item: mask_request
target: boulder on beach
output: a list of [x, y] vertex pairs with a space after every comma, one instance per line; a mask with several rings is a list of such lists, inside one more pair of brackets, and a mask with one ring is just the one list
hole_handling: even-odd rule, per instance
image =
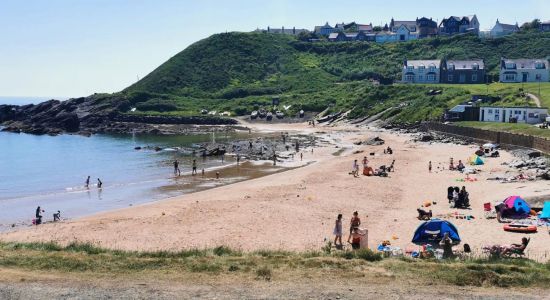
[[374, 137], [369, 139], [363, 142], [364, 145], [382, 145], [386, 142], [384, 140], [377, 136]]

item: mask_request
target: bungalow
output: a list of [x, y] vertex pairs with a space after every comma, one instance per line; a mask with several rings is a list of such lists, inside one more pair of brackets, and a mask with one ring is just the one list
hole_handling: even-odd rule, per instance
[[378, 43], [396, 42], [414, 40], [418, 39], [418, 35], [415, 31], [413, 34], [405, 24], [401, 24], [399, 28], [394, 31], [388, 32], [380, 32], [376, 34], [375, 41]]
[[477, 84], [485, 82], [485, 70], [484, 61], [480, 59], [474, 60], [443, 60], [441, 66], [441, 83], [456, 84]]
[[540, 25], [540, 30], [543, 31], [550, 31], [550, 20], [548, 21], [542, 22]]
[[326, 24], [322, 26], [315, 26], [314, 33], [320, 36], [328, 36], [336, 30], [326, 22]]
[[454, 34], [470, 32], [479, 33], [479, 22], [476, 15], [472, 15], [468, 16], [459, 17], [455, 16], [452, 16], [448, 18], [444, 18], [441, 22], [439, 26], [439, 33], [444, 34], [452, 35]]
[[415, 21], [396, 21], [392, 18], [390, 22], [389, 29], [392, 32], [397, 32], [402, 25], [406, 27], [411, 33], [416, 33], [417, 31], [417, 22]]
[[446, 112], [444, 116], [444, 121], [479, 121], [479, 111], [480, 111], [479, 107], [468, 104], [459, 104], [454, 107]]
[[549, 64], [547, 59], [509, 59], [501, 58], [500, 69], [500, 82], [506, 83], [523, 82], [549, 82]]
[[342, 32], [333, 32], [328, 36], [328, 40], [334, 42], [338, 42], [347, 41], [347, 39], [346, 34], [345, 34]]
[[520, 29], [517, 23], [515, 25], [509, 24], [500, 23], [498, 19], [497, 19], [496, 23], [490, 31], [490, 37], [495, 38], [496, 38], [508, 35], [519, 31]]
[[365, 41], [367, 38], [365, 33], [363, 32], [356, 32], [352, 33], [345, 33], [346, 39], [348, 41]]
[[548, 108], [528, 107], [498, 107], [484, 106], [480, 108], [479, 121], [484, 122], [520, 123], [535, 124], [543, 122], [548, 115]]
[[440, 83], [440, 72], [441, 60], [405, 60], [403, 65], [402, 76], [402, 81], [406, 83]]

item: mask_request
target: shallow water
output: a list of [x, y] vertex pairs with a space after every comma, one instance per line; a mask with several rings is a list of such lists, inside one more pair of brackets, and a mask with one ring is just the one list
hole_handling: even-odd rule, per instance
[[[218, 185], [260, 176], [265, 172], [258, 169], [257, 165], [252, 164], [244, 165], [235, 170], [222, 172], [224, 176], [219, 180], [213, 180], [216, 171], [207, 171], [205, 176], [183, 176], [175, 178], [173, 172], [173, 159], [179, 160], [182, 174], [190, 172], [192, 157], [189, 149], [196, 143], [250, 138], [249, 133], [211, 134], [183, 136], [113, 135], [97, 135], [86, 137], [76, 135], [40, 136], [0, 132], [0, 230], [13, 225], [25, 225], [31, 223], [37, 205], [45, 210], [43, 219], [50, 220], [54, 212], [60, 210], [63, 218], [72, 218], [170, 197]], [[220, 157], [197, 158], [198, 170], [227, 166], [234, 162], [227, 155], [225, 162], [221, 162]], [[133, 150], [137, 146], [158, 146], [166, 149], [161, 151], [147, 150]], [[91, 184], [89, 188], [84, 187], [87, 175], [91, 176]], [[98, 177], [103, 183], [102, 190], [95, 187]]]

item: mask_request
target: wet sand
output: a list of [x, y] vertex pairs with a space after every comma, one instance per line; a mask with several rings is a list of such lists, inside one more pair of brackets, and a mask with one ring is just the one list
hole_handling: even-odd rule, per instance
[[[26, 229], [0, 235], [0, 239], [6, 241], [52, 241], [64, 244], [72, 242], [91, 242], [104, 247], [132, 250], [172, 250], [211, 247], [222, 245], [245, 250], [266, 249], [303, 250], [319, 250], [332, 236], [334, 221], [338, 213], [344, 214], [344, 229], [353, 211], [358, 210], [364, 226], [369, 230], [369, 247], [375, 247], [381, 240], [391, 240], [393, 244], [404, 249], [410, 246], [414, 231], [421, 222], [416, 219], [416, 209], [426, 201], [437, 202], [431, 208], [434, 214], [449, 219], [457, 226], [463, 242], [478, 250], [482, 245], [518, 243], [523, 234], [504, 232], [498, 221], [483, 219], [483, 203], [497, 201], [516, 194], [525, 197], [549, 194], [550, 184], [545, 181], [506, 183], [485, 180], [509, 170], [500, 164], [513, 158], [503, 150], [500, 158], [486, 159], [486, 164], [478, 167], [482, 172], [475, 176], [476, 182], [458, 182], [466, 176], [455, 171], [443, 170], [450, 158], [466, 160], [475, 150], [475, 146], [463, 146], [448, 144], [411, 143], [409, 136], [385, 132], [379, 133], [353, 127], [340, 127], [311, 128], [305, 125], [285, 124], [270, 128], [281, 131], [300, 130], [308, 134], [323, 131], [320, 136], [330, 137], [338, 146], [323, 142], [313, 152], [304, 152], [304, 162], [313, 162], [307, 166], [156, 202], [96, 215], [76, 220]], [[395, 171], [387, 178], [362, 176], [354, 178], [348, 174], [354, 159], [360, 160], [366, 155], [373, 166], [388, 165], [395, 159]], [[448, 208], [446, 190], [449, 185], [465, 186], [469, 192], [472, 210], [459, 210]], [[534, 258], [542, 259], [550, 247], [550, 236], [543, 227], [538, 233], [532, 235], [528, 251]], [[387, 143], [382, 146], [357, 146], [352, 143], [374, 135], [380, 135]], [[448, 218], [454, 212], [475, 216], [472, 220]], [[394, 155], [384, 155], [382, 150], [389, 145], [394, 149]], [[433, 173], [428, 173], [428, 161], [432, 161], [434, 169]]]

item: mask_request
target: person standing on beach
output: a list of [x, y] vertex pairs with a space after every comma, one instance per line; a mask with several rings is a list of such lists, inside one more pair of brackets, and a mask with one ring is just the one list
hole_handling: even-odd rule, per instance
[[354, 177], [358, 177], [359, 175], [359, 169], [358, 160], [356, 159], [353, 164], [352, 169], [352, 173]]
[[350, 234], [347, 242], [349, 243], [351, 239], [353, 233], [355, 229], [358, 229], [361, 223], [361, 221], [358, 215], [358, 211], [353, 212], [353, 216], [350, 221]]
[[174, 167], [174, 175], [177, 176], [181, 175], [181, 172], [179, 168], [179, 163], [176, 159], [173, 163]]
[[42, 223], [42, 213], [43, 211], [39, 205], [36, 210], [35, 216], [36, 220], [35, 218], [35, 224], [38, 225]]
[[101, 180], [98, 178], [97, 179], [97, 186], [100, 190], [102, 188], [102, 184], [103, 184]]
[[197, 164], [195, 159], [193, 159], [192, 166], [192, 175], [198, 174], [197, 173]]
[[302, 162], [303, 158], [303, 153], [300, 153], [300, 159]]
[[221, 161], [223, 165], [224, 161], [225, 153], [222, 153], [221, 156]]
[[[342, 234], [343, 236], [342, 227], [342, 214], [338, 214], [337, 218], [335, 222], [335, 226], [333, 232], [334, 236], [335, 234], [334, 244], [336, 248], [342, 248], [343, 244], [342, 243]], [[339, 240], [339, 244], [337, 243]]]
[[85, 182], [85, 187], [88, 188], [89, 188], [90, 178], [90, 176], [88, 176]]
[[429, 173], [433, 172], [432, 171], [432, 163], [433, 162], [429, 161], [429, 167], [428, 165]]
[[237, 162], [237, 167], [239, 165], [240, 161], [240, 154], [237, 154], [236, 158]]
[[253, 149], [253, 145], [252, 141], [249, 141], [249, 150], [252, 150]]

